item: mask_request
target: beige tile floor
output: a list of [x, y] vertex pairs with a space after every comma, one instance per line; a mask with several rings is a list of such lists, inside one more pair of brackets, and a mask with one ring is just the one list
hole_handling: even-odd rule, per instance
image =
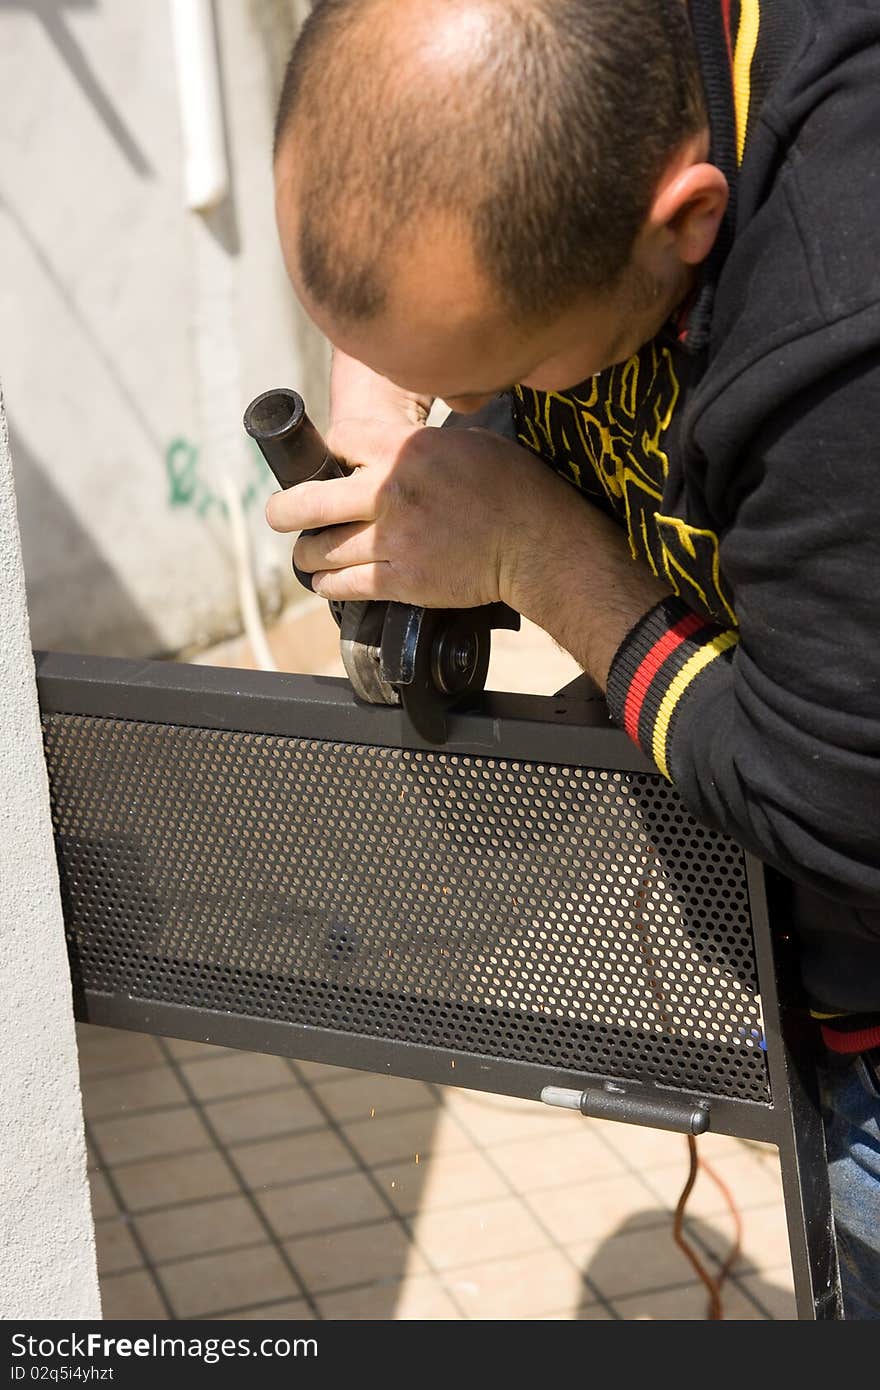
[[[706, 1294], [672, 1238], [672, 1214], [686, 1174], [686, 1141], [679, 1135], [592, 1120], [527, 1101], [80, 1024], [79, 1039], [98, 1254], [105, 1318], [194, 1319], [704, 1319]], [[706, 1135], [699, 1141], [700, 1153], [732, 1191], [743, 1222], [742, 1253], [723, 1295], [726, 1319], [793, 1318], [794, 1308], [776, 1151], [725, 1136]], [[690, 1239], [711, 1269], [726, 1255], [734, 1225], [726, 1199], [702, 1169], [688, 1205]]]
[[[688, 1169], [683, 1136], [580, 1117], [531, 1102], [187, 1042], [79, 1025], [80, 1053], [104, 1317], [183, 1320], [196, 1318], [433, 1320], [560, 1319], [700, 1320], [706, 1317], [706, 1291], [672, 1237], [672, 1215]], [[726, 1319], [792, 1319], [795, 1315], [778, 1161], [769, 1146], [708, 1134], [699, 1140], [699, 1153], [729, 1188], [742, 1220], [741, 1254], [723, 1292]], [[520, 633], [495, 633], [489, 688], [551, 694], [577, 675], [575, 663], [537, 629], [526, 623]], [[274, 626], [269, 635], [280, 668], [340, 676], [337, 634], [324, 602], [308, 600]], [[708, 1268], [716, 1269], [728, 1252], [735, 1225], [726, 1198], [702, 1167], [688, 1204], [687, 1235]], [[248, 645], [240, 639], [197, 657], [215, 664], [250, 665]]]

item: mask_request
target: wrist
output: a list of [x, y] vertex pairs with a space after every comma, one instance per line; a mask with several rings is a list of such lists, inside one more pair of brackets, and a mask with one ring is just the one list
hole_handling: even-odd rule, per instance
[[[538, 614], [545, 617], [549, 608], [558, 602], [560, 579], [584, 543], [583, 528], [590, 518], [588, 509], [570, 485], [547, 467], [537, 467], [530, 459], [520, 486], [518, 513], [501, 556], [499, 568], [499, 592], [502, 601], [525, 617], [542, 625]], [[587, 512], [587, 517], [576, 516], [580, 511]]]
[[585, 672], [605, 691], [610, 668], [625, 636], [646, 613], [670, 593], [669, 584], [632, 556], [624, 530], [575, 492], [571, 485], [556, 479], [564, 491], [546, 495], [534, 515], [540, 522], [540, 531], [522, 529], [503, 578], [502, 598], [509, 606], [544, 630], [577, 660]]

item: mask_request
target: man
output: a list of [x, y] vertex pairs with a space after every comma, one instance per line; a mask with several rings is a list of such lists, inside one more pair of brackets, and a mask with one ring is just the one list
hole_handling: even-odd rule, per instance
[[[287, 267], [302, 304], [334, 345], [329, 445], [358, 467], [351, 477], [276, 495], [268, 520], [279, 531], [332, 528], [297, 541], [296, 560], [328, 599], [390, 599], [424, 606], [463, 607], [502, 600], [549, 632], [605, 690], [612, 714], [656, 762], [697, 818], [722, 830], [786, 877], [806, 984], [827, 1041], [826, 1121], [847, 1317], [880, 1317], [880, 834], [880, 658], [876, 614], [880, 521], [876, 442], [880, 410], [880, 171], [880, 12], [851, 0], [484, 0], [325, 0], [315, 8], [292, 55], [279, 115], [275, 162], [278, 224]], [[423, 429], [435, 396], [460, 412], [504, 408], [507, 431]]]

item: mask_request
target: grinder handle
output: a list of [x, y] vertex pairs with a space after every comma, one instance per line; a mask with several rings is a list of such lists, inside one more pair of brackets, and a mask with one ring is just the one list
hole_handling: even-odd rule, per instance
[[[260, 394], [248, 406], [244, 415], [244, 427], [249, 436], [255, 440], [266, 462], [282, 488], [286, 489], [306, 481], [317, 481], [348, 476], [353, 471], [328, 451], [323, 438], [306, 413], [302, 396], [289, 388], [277, 388]], [[292, 565], [298, 581], [307, 589], [312, 590], [312, 576]], [[316, 534], [305, 530], [304, 535]]]

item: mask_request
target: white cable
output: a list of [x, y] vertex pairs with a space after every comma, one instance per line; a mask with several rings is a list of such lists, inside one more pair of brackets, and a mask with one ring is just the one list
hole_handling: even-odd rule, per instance
[[228, 516], [241, 615], [245, 633], [250, 643], [257, 668], [274, 672], [278, 670], [270, 648], [262, 618], [254, 577], [246, 519], [238, 492], [230, 476], [226, 474], [220, 480]]

